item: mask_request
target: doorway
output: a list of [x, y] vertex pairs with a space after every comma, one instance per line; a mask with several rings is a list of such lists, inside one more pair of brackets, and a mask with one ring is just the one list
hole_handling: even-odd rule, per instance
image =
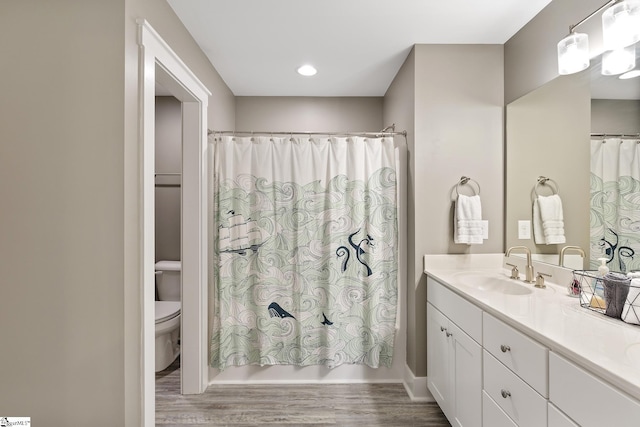
[[207, 222], [206, 218], [207, 208], [207, 110], [208, 98], [211, 94], [206, 88], [146, 21], [141, 19], [138, 23], [140, 52], [139, 97], [140, 102], [141, 186], [141, 242], [140, 246], [141, 276], [142, 383], [142, 400], [144, 424], [149, 427], [155, 425], [155, 195], [155, 102], [156, 88], [161, 88], [182, 103], [181, 249], [182, 275], [181, 350], [181, 390], [183, 394], [196, 394], [204, 392], [207, 385]]

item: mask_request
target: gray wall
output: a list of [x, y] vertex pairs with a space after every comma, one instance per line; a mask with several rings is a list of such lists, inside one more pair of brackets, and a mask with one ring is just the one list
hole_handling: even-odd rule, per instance
[[[165, 260], [181, 260], [181, 197], [180, 176], [157, 176], [155, 192], [155, 245], [156, 261]], [[182, 113], [181, 102], [171, 96], [156, 97], [156, 131], [155, 140], [156, 144], [155, 163], [156, 173], [182, 173]]]
[[640, 133], [640, 100], [634, 100], [591, 99], [591, 133], [626, 134], [635, 134]]
[[0, 216], [0, 269], [2, 273], [0, 323], [3, 350], [0, 354], [0, 413], [4, 416], [30, 416], [33, 424], [54, 426], [123, 424], [124, 390], [123, 211], [123, 87], [124, 3], [118, 2], [61, 0], [55, 2], [10, 0], [3, 2], [0, 14], [0, 38], [2, 89], [0, 100], [0, 198], [2, 205]]
[[307, 131], [330, 132], [366, 131], [379, 131], [386, 126], [382, 121], [382, 97], [236, 97], [236, 129], [242, 131]]
[[[416, 376], [426, 376], [426, 280], [423, 274], [422, 255], [429, 254], [493, 253], [503, 250], [503, 62], [503, 50], [501, 45], [416, 45], [392, 84], [385, 98], [390, 103], [385, 108], [385, 119], [414, 125], [409, 141], [408, 228], [408, 284], [414, 289], [409, 294], [407, 364]], [[453, 231], [452, 190], [462, 175], [473, 177], [482, 187], [483, 219], [489, 220], [489, 238], [481, 245], [457, 245], [453, 243]], [[474, 72], [469, 76], [470, 63]]]
[[141, 421], [139, 216], [138, 153], [138, 54], [136, 18], [145, 17], [211, 91], [209, 120], [225, 127], [234, 125], [234, 97], [166, 3], [154, 0], [56, 0], [4, 0], [0, 12], [0, 39], [2, 87], [0, 102], [0, 198], [2, 205], [0, 216], [0, 270], [3, 276], [0, 285], [0, 336], [4, 345], [0, 357], [0, 415], [30, 416], [34, 425], [61, 426], [80, 425], [103, 426], [124, 425], [139, 426]]
[[[412, 49], [387, 91], [384, 98], [383, 113], [384, 123], [396, 123], [396, 130], [407, 130], [407, 216], [406, 220], [407, 226], [407, 272], [414, 271], [416, 258], [415, 249], [415, 209], [414, 190], [415, 164], [413, 160], [415, 145], [415, 49]], [[415, 276], [407, 276], [407, 364], [414, 373], [417, 360], [425, 356], [417, 354], [416, 345], [417, 329], [416, 320], [416, 299]]]

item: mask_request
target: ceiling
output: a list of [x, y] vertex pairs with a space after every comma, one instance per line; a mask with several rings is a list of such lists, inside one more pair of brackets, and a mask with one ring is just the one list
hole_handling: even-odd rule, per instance
[[[552, 0], [459, 0], [455, 1], [409, 0], [167, 0], [170, 5], [224, 80], [236, 96], [383, 96], [414, 44], [503, 44]], [[319, 70], [315, 77], [302, 77], [295, 70], [305, 63], [312, 64]]]

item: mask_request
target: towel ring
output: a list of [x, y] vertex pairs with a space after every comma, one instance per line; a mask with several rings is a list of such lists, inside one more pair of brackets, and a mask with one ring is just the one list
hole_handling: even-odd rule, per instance
[[557, 195], [559, 191], [559, 187], [557, 183], [553, 180], [549, 178], [543, 176], [539, 176], [537, 179], [537, 183], [534, 187], [534, 192], [536, 196], [541, 196], [538, 192], [538, 186], [542, 185], [542, 187], [546, 185], [550, 187], [553, 195]]
[[[469, 177], [463, 176], [459, 179], [461, 180], [456, 184], [455, 188], [456, 196], [459, 196], [458, 188], [462, 185], [466, 185], [470, 182], [472, 181], [477, 187], [477, 193], [474, 188], [474, 195], [480, 195], [480, 186], [478, 182]], [[470, 185], [472, 188], [474, 187]]]

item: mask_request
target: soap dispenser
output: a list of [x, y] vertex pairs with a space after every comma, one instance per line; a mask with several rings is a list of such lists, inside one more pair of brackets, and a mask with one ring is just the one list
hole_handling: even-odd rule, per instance
[[598, 276], [601, 277], [605, 276], [608, 272], [609, 274], [609, 269], [607, 265], [606, 264], [608, 260], [607, 258], [598, 258], [601, 264], [598, 268]]
[[609, 272], [609, 268], [606, 264], [607, 262], [607, 258], [598, 258], [601, 264], [598, 268], [598, 273], [593, 287], [594, 289], [594, 293], [600, 297], [604, 297], [604, 293], [603, 278]]

